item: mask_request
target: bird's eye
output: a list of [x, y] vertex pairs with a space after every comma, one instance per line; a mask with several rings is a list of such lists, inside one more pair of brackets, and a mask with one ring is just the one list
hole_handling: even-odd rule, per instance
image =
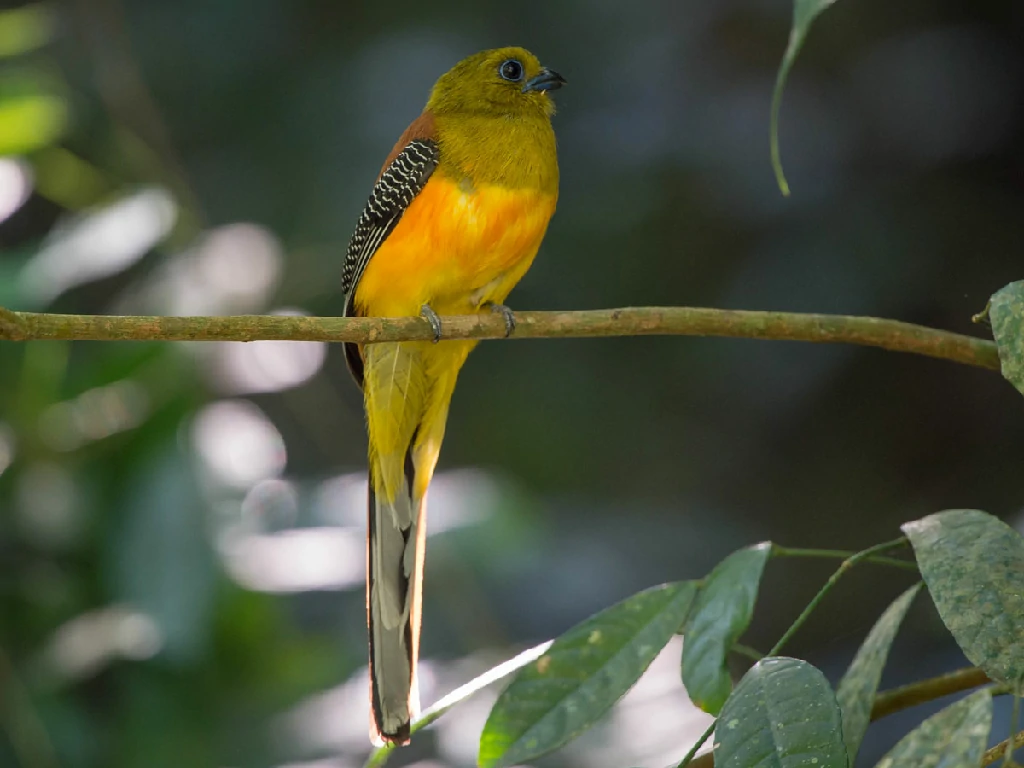
[[502, 78], [509, 81], [516, 82], [520, 81], [523, 77], [524, 72], [522, 64], [518, 60], [510, 59], [503, 62], [499, 68], [499, 73]]

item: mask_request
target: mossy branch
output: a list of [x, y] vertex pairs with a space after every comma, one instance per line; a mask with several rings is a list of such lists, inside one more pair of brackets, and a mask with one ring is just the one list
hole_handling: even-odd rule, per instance
[[[999, 361], [995, 345], [990, 341], [898, 321], [868, 317], [679, 307], [644, 307], [585, 311], [519, 312], [513, 338], [570, 338], [657, 335], [710, 336], [865, 345], [937, 358], [999, 371]], [[432, 339], [433, 333], [428, 322], [421, 318], [356, 318], [249, 315], [214, 317], [105, 316], [46, 314], [10, 311], [0, 307], [0, 340], [17, 341], [47, 340], [228, 341], [283, 340], [371, 343], [375, 342]], [[504, 319], [493, 313], [442, 318], [443, 339], [493, 339], [505, 337]]]

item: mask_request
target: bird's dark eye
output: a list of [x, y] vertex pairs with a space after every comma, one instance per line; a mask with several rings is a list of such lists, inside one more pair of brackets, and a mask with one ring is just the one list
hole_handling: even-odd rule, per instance
[[510, 59], [503, 62], [499, 68], [499, 73], [502, 78], [513, 82], [517, 82], [521, 80], [524, 73], [523, 66], [518, 60]]

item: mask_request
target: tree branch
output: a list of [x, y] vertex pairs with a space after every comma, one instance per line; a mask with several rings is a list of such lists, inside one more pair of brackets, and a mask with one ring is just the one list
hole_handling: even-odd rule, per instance
[[1012, 741], [1012, 746], [1009, 738], [987, 750], [982, 756], [981, 766], [987, 766], [999, 761], [1006, 756], [1008, 749], [1012, 752], [1024, 746], [1024, 731], [1020, 731], [1015, 734]]
[[23, 340], [24, 334], [20, 313], [13, 312], [0, 306], [0, 339], [15, 340]]
[[[676, 307], [644, 307], [585, 311], [519, 312], [513, 338], [548, 338], [665, 335], [707, 336], [857, 344], [916, 354], [997, 370], [999, 361], [994, 342], [893, 320], [868, 317]], [[183, 317], [61, 315], [14, 312], [0, 308], [0, 339], [13, 341], [48, 340], [250, 341], [259, 340], [285, 340], [371, 342], [431, 339], [434, 333], [423, 318], [355, 318], [279, 316]], [[491, 339], [505, 336], [503, 318], [489, 313], [443, 318], [443, 339]]]
[[875, 700], [871, 713], [871, 721], [876, 720], [896, 712], [951, 694], [968, 690], [990, 682], [986, 673], [977, 667], [968, 667], [936, 677], [916, 682], [880, 693]]

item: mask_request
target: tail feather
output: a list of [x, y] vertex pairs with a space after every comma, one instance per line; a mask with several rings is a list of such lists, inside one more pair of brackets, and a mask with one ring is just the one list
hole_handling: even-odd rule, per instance
[[384, 343], [364, 346], [364, 387], [370, 443], [370, 490], [368, 510], [367, 601], [370, 652], [371, 738], [374, 742], [408, 743], [411, 721], [419, 709], [416, 673], [419, 645], [427, 488], [435, 468], [444, 434], [448, 408], [457, 374], [474, 342], [449, 342], [445, 347], [419, 343]]
[[370, 494], [368, 510], [367, 606], [369, 632], [372, 723], [371, 739], [405, 744], [409, 740], [410, 720], [419, 712], [415, 674], [418, 646], [423, 543], [422, 531], [424, 508], [421, 498], [414, 498], [416, 468], [412, 459], [412, 447], [423, 418], [429, 388], [422, 344], [386, 343], [364, 347], [364, 387], [370, 442]]
[[377, 742], [407, 743], [409, 737], [410, 721], [418, 712], [419, 705], [415, 679], [418, 650], [423, 538], [421, 533], [423, 505], [415, 503], [407, 490], [413, 479], [409, 476], [392, 502], [375, 492], [371, 480], [368, 516], [368, 616], [370, 655], [371, 700], [373, 719], [371, 737]]

